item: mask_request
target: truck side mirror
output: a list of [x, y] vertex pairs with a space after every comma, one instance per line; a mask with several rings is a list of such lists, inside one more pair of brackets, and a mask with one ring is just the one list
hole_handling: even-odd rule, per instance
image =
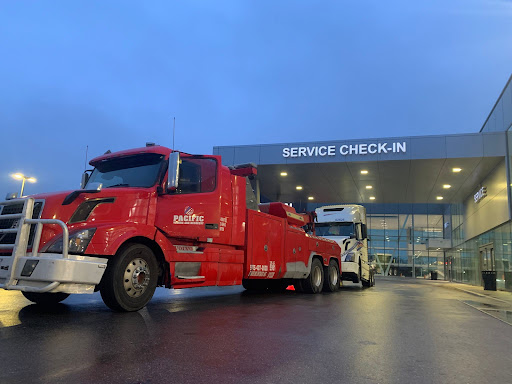
[[179, 152], [172, 152], [169, 157], [168, 173], [167, 188], [167, 192], [173, 192], [177, 190], [179, 177], [179, 172], [180, 156]]
[[367, 226], [366, 224], [362, 224], [362, 238], [364, 239], [368, 237], [367, 230]]
[[81, 189], [85, 189], [85, 187], [90, 177], [89, 173], [86, 170], [82, 175], [81, 182], [80, 187], [81, 185]]

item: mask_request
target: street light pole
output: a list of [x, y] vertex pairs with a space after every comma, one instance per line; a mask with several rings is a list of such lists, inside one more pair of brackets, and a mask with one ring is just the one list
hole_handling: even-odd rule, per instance
[[22, 180], [22, 182], [20, 194], [20, 198], [23, 197], [24, 187], [25, 187], [25, 183], [27, 180], [32, 183], [34, 183], [37, 181], [36, 178], [26, 176], [21, 173], [17, 173], [10, 175], [14, 178], [18, 180]]
[[23, 197], [23, 193], [26, 179], [26, 177], [23, 177], [21, 186], [20, 197]]

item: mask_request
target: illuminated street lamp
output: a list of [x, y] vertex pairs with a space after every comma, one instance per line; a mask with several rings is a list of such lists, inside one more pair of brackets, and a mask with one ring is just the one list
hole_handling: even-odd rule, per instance
[[20, 193], [20, 197], [23, 197], [25, 182], [28, 181], [32, 183], [34, 183], [37, 181], [36, 178], [26, 176], [21, 173], [16, 173], [11, 175], [14, 179], [21, 180], [22, 180], [21, 190]]

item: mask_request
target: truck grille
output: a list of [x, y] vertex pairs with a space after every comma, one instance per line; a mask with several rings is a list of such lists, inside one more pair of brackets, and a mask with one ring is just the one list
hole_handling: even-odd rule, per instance
[[[24, 202], [20, 202], [19, 204], [7, 205], [0, 205], [0, 229], [16, 228], [18, 224], [18, 219], [2, 219], [2, 215], [15, 214], [20, 214], [23, 210]], [[16, 233], [9, 233], [5, 234], [0, 234], [0, 244], [14, 244], [16, 240]], [[44, 201], [40, 200], [35, 202], [32, 217], [34, 219], [39, 219], [41, 215]], [[33, 242], [34, 237], [36, 228], [35, 224], [31, 225], [28, 246], [31, 247]]]

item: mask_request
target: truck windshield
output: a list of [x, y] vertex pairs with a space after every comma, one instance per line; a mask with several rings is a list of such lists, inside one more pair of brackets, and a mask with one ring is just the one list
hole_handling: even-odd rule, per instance
[[318, 236], [338, 236], [349, 237], [355, 233], [354, 223], [350, 222], [337, 222], [333, 223], [319, 223], [315, 224], [316, 234]]
[[101, 162], [97, 163], [95, 168], [92, 173], [87, 184], [94, 183], [103, 183], [103, 188], [122, 187], [150, 187], [155, 185], [161, 168], [164, 155], [150, 153], [152, 154], [143, 154], [107, 159]]

